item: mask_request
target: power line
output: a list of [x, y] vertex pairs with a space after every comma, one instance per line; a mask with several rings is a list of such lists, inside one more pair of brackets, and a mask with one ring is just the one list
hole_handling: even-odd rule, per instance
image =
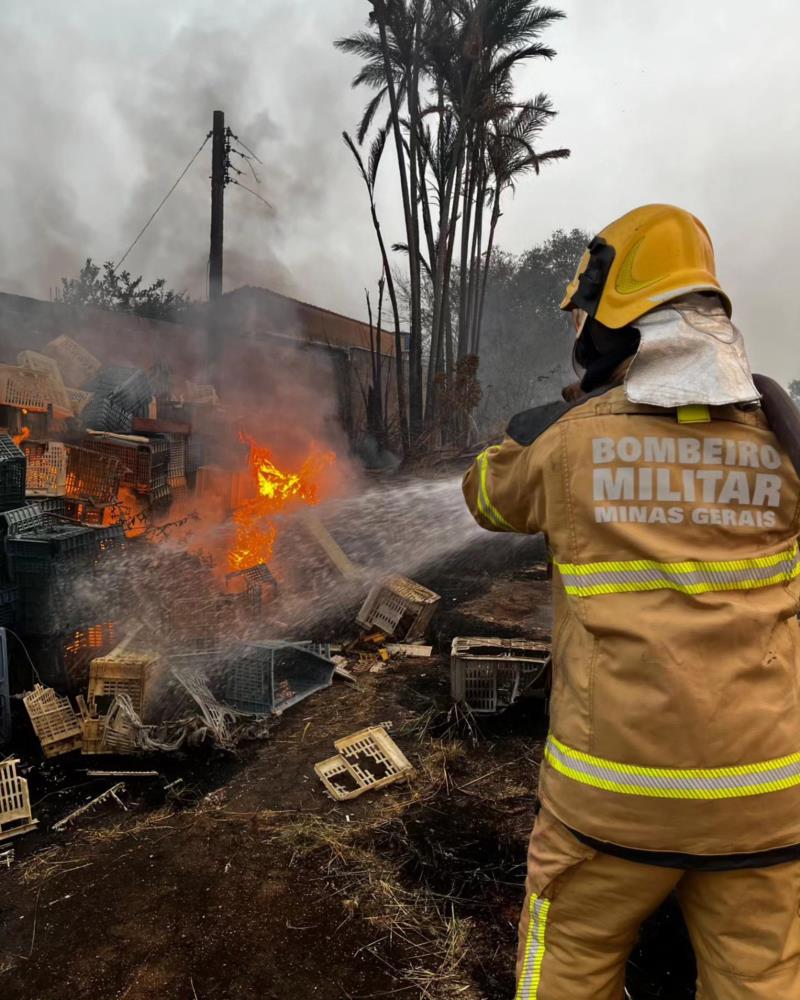
[[235, 134], [231, 133], [231, 137], [241, 145], [245, 150], [248, 153], [260, 164], [263, 166], [263, 161]]
[[272, 211], [274, 211], [274, 206], [269, 201], [259, 194], [235, 179], [231, 179], [230, 183], [238, 186], [258, 199], [262, 202]]
[[192, 157], [175, 182], [151, 215], [134, 240], [113, 268], [114, 273], [118, 269], [138, 242], [150, 225], [160, 210], [169, 198], [200, 154], [208, 142], [213, 133], [209, 132], [201, 145]]

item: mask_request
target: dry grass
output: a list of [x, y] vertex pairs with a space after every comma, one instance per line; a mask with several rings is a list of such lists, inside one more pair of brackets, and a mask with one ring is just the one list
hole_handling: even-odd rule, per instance
[[480, 996], [466, 968], [472, 926], [470, 921], [456, 916], [454, 901], [423, 886], [411, 887], [401, 872], [406, 861], [413, 859], [413, 853], [387, 852], [378, 846], [409, 809], [434, 798], [453, 787], [447, 767], [465, 755], [463, 744], [452, 740], [423, 740], [416, 762], [417, 776], [406, 789], [396, 785], [392, 794], [374, 798], [373, 808], [355, 817], [336, 811], [327, 816], [300, 814], [288, 819], [286, 815], [267, 812], [258, 814], [257, 828], [290, 852], [292, 865], [316, 863], [323, 878], [331, 883], [342, 902], [342, 924], [358, 919], [369, 925], [375, 936], [356, 953], [368, 952], [375, 961], [388, 968], [398, 983], [416, 991], [416, 995], [427, 1000], [479, 1000]]

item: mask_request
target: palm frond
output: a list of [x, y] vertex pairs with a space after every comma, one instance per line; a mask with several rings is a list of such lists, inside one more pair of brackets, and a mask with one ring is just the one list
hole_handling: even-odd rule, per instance
[[357, 133], [357, 138], [359, 145], [363, 144], [365, 137], [380, 106], [388, 93], [388, 86], [384, 85], [370, 101], [367, 105], [360, 121]]
[[361, 156], [359, 151], [356, 145], [347, 131], [343, 131], [342, 136], [343, 140], [351, 152], [355, 159], [363, 179], [368, 188], [370, 188], [370, 181]]
[[368, 183], [371, 190], [374, 190], [376, 182], [378, 170], [385, 147], [388, 131], [386, 127], [379, 130], [371, 146], [367, 170]]

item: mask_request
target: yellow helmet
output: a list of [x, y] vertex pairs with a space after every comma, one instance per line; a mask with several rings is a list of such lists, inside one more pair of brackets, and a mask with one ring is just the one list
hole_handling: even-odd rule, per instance
[[580, 262], [575, 276], [568, 286], [561, 306], [562, 310], [581, 309], [607, 327], [618, 330], [666, 302], [691, 292], [714, 291], [719, 295], [730, 317], [732, 310], [730, 300], [717, 281], [713, 248], [708, 232], [700, 221], [690, 213], [674, 206], [654, 204], [635, 209], [606, 227], [591, 241]]

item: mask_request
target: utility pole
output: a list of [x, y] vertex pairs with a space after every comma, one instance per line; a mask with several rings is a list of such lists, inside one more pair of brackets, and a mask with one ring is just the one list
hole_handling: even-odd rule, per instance
[[224, 112], [216, 109], [213, 113], [212, 146], [211, 206], [210, 245], [209, 266], [209, 299], [213, 301], [222, 295], [223, 265], [224, 190], [226, 185], [227, 161], [225, 122]]

